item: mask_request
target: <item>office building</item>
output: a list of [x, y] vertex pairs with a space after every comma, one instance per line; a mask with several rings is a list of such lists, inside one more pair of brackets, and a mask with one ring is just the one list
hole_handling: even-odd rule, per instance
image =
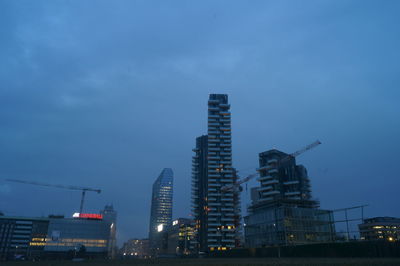
[[308, 176], [306, 168], [301, 165], [297, 165], [294, 157], [280, 151], [274, 149], [259, 154], [259, 170], [260, 176], [258, 180], [261, 186], [251, 189], [251, 195], [252, 203], [248, 208], [248, 215], [244, 217], [245, 229], [245, 238], [246, 246], [251, 247], [261, 247], [275, 245], [292, 245], [333, 241], [334, 234], [333, 215], [332, 211], [319, 209], [319, 202], [312, 198], [310, 182]]
[[224, 94], [211, 94], [208, 103], [208, 135], [196, 138], [196, 147], [193, 151], [195, 152], [192, 163], [192, 210], [195, 221], [196, 234], [194, 243], [199, 251], [204, 252], [216, 250], [224, 250], [238, 246], [239, 232], [238, 227], [240, 223], [240, 201], [239, 192], [235, 189], [229, 190], [224, 192], [220, 188], [235, 184], [237, 180], [237, 176], [232, 164], [231, 121], [230, 106], [228, 102], [228, 96]]
[[363, 219], [363, 223], [358, 225], [360, 233], [360, 238], [363, 240], [376, 240], [389, 241], [391, 242], [396, 241], [400, 241], [400, 218], [388, 217], [373, 217], [375, 218]]
[[[0, 260], [6, 260], [13, 259], [19, 255], [28, 259], [61, 258], [71, 258], [76, 256], [78, 251], [84, 247], [85, 253], [85, 257], [108, 258], [112, 256], [113, 245], [115, 245], [115, 235], [113, 232], [114, 222], [104, 219], [102, 214], [75, 213], [70, 219], [63, 216], [50, 215], [49, 217], [20, 217], [0, 216]], [[114, 220], [117, 218], [115, 213]]]
[[190, 255], [194, 250], [193, 240], [194, 236], [194, 231], [193, 220], [185, 218], [179, 218], [171, 222], [172, 223], [165, 232], [166, 245], [164, 247], [162, 251], [163, 254], [168, 255], [179, 256]]
[[153, 184], [152, 193], [151, 212], [150, 217], [149, 236], [150, 248], [153, 253], [161, 248], [162, 234], [161, 232], [171, 223], [172, 217], [173, 184], [173, 173], [172, 169], [168, 168], [164, 168], [159, 176]]
[[48, 231], [49, 219], [45, 218], [22, 217], [0, 216], [0, 261], [9, 260], [16, 258], [22, 258], [39, 257], [42, 255]]

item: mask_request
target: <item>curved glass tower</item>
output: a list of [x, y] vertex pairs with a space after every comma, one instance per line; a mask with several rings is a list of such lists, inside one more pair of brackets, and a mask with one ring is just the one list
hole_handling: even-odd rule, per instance
[[150, 248], [154, 250], [155, 249], [160, 248], [161, 244], [162, 236], [161, 232], [165, 230], [166, 226], [170, 224], [172, 220], [172, 211], [173, 189], [173, 173], [172, 169], [168, 168], [164, 168], [159, 176], [153, 184], [152, 195], [151, 212], [150, 219], [149, 236]]

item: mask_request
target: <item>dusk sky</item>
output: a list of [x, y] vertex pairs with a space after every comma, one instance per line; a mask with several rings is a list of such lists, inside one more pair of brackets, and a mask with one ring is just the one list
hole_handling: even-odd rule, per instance
[[[121, 1], [64, 1], [0, 0], [0, 211], [13, 216], [45, 216], [56, 213], [70, 216], [79, 209], [80, 192], [6, 182], [6, 177], [55, 184], [86, 186], [103, 189], [102, 194], [87, 193], [85, 212], [97, 212], [111, 202], [118, 212], [118, 242], [148, 236], [152, 184], [165, 166], [174, 170], [174, 202], [173, 217], [190, 217], [191, 158], [196, 137], [207, 133], [207, 101], [210, 93], [227, 93], [231, 104], [233, 163], [243, 177], [258, 168], [258, 153], [274, 148], [290, 153], [318, 139], [323, 144], [297, 158], [308, 170], [314, 197], [320, 199], [322, 208], [333, 209], [368, 204], [364, 214], [368, 217], [381, 216], [400, 217], [399, 199], [400, 109], [400, 1], [349, 1], [341, 0], [323, 1]], [[242, 192], [243, 205], [249, 202], [250, 192]], [[257, 181], [253, 180], [248, 187], [257, 186]]]

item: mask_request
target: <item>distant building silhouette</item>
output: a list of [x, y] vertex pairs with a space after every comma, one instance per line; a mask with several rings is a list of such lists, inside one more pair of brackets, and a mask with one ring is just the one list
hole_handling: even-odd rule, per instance
[[168, 168], [164, 168], [159, 176], [153, 184], [152, 193], [151, 211], [150, 218], [149, 237], [149, 241], [150, 249], [154, 252], [161, 248], [161, 240], [162, 233], [171, 222], [172, 218], [172, 211], [173, 189], [173, 173], [172, 169]]
[[216, 250], [224, 250], [237, 246], [238, 236], [238, 228], [240, 221], [240, 201], [239, 192], [235, 190], [231, 191], [222, 192], [221, 187], [234, 184], [237, 180], [237, 176], [235, 170], [232, 166], [231, 121], [230, 104], [229, 106], [227, 94], [211, 94], [208, 103], [208, 134], [197, 138], [196, 143], [195, 154], [193, 158], [192, 177], [192, 209], [196, 230], [196, 234], [194, 243], [199, 251], [205, 252]]
[[260, 186], [251, 190], [252, 203], [248, 208], [249, 215], [244, 217], [245, 227], [245, 242], [247, 247], [260, 247], [272, 245], [287, 245], [312, 243], [332, 241], [334, 236], [333, 215], [332, 211], [318, 209], [319, 205], [318, 201], [312, 199], [311, 188], [306, 168], [301, 165], [297, 165], [294, 157], [280, 151], [273, 149], [259, 154], [259, 178]]

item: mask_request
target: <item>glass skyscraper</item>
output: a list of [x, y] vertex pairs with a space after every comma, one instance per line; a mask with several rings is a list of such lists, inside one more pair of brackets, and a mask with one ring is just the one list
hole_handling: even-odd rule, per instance
[[150, 248], [153, 250], [161, 247], [161, 243], [162, 237], [162, 233], [169, 224], [170, 226], [172, 219], [172, 211], [173, 189], [173, 173], [172, 169], [168, 168], [164, 168], [160, 175], [156, 180], [153, 185], [152, 192], [152, 198], [150, 219], [149, 236]]

